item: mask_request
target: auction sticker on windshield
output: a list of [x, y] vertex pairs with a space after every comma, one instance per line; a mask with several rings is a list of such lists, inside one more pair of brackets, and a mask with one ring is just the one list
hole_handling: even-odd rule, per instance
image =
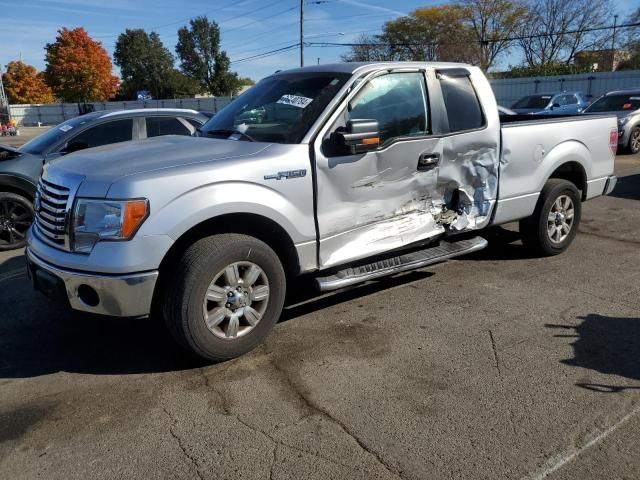
[[67, 132], [73, 128], [72, 126], [68, 125], [64, 125], [60, 127], [59, 126], [59, 131], [60, 130], [66, 133]]
[[313, 99], [305, 97], [294, 95], [284, 94], [276, 103], [289, 105], [304, 109], [313, 101]]

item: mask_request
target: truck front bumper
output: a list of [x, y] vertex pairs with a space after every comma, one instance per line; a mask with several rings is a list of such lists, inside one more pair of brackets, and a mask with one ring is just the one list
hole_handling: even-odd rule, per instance
[[62, 302], [77, 310], [106, 315], [124, 317], [142, 317], [150, 313], [153, 294], [159, 271], [152, 271], [123, 275], [110, 275], [73, 271], [55, 266], [41, 259], [27, 247], [26, 252], [29, 279], [35, 288], [51, 298]]

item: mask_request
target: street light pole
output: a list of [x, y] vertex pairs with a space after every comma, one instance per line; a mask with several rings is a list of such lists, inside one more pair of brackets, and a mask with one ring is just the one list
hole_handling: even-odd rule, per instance
[[615, 52], [616, 54], [615, 46], [615, 42], [617, 23], [618, 14], [614, 14], [614, 21], [612, 37], [611, 54], [611, 63], [612, 61], [611, 69], [612, 73], [615, 69]]
[[304, 67], [304, 0], [300, 0], [300, 67]]

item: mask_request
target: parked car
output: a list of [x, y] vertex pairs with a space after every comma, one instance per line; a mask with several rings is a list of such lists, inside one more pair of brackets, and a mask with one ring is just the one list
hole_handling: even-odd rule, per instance
[[634, 89], [630, 90], [625, 90], [609, 92], [598, 99], [583, 112], [586, 114], [609, 114], [616, 115], [618, 122], [618, 142], [619, 146], [634, 154], [640, 152], [640, 89]]
[[589, 104], [589, 99], [583, 92], [561, 92], [559, 93], [544, 93], [525, 96], [513, 104], [511, 108], [517, 113], [522, 114], [532, 113], [539, 114], [550, 114], [555, 115], [576, 114], [582, 112]]
[[181, 346], [211, 361], [239, 356], [262, 342], [280, 317], [287, 288], [301, 274], [313, 275], [319, 291], [328, 291], [436, 263], [484, 248], [488, 242], [476, 233], [490, 226], [519, 220], [525, 244], [541, 255], [555, 255], [567, 250], [578, 230], [583, 201], [611, 192], [616, 182], [613, 172], [617, 135], [616, 117], [599, 116], [567, 118], [504, 116], [501, 121], [491, 87], [479, 67], [448, 63], [389, 62], [380, 63], [321, 65], [277, 73], [258, 83], [209, 120], [199, 137], [167, 137], [91, 149], [45, 165], [38, 188], [36, 221], [28, 232], [28, 271], [36, 289], [80, 311], [134, 318], [158, 311]]
[[25, 234], [33, 218], [33, 208], [32, 204], [38, 179], [44, 163], [76, 151], [103, 145], [164, 135], [191, 135], [209, 119], [193, 110], [175, 109], [141, 109], [135, 110], [94, 112], [67, 120], [36, 137], [18, 149], [0, 144], [0, 251], [14, 249], [24, 246]]

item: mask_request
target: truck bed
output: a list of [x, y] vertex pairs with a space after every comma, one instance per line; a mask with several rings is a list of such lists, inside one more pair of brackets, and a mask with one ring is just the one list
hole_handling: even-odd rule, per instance
[[617, 122], [615, 117], [607, 116], [565, 115], [561, 116], [535, 115], [500, 116], [502, 144], [498, 207], [494, 219], [495, 224], [503, 223], [528, 216], [532, 214], [540, 192], [550, 172], [556, 172], [557, 176], [577, 179], [582, 188], [583, 201], [602, 194], [608, 177], [612, 171], [617, 141]]

